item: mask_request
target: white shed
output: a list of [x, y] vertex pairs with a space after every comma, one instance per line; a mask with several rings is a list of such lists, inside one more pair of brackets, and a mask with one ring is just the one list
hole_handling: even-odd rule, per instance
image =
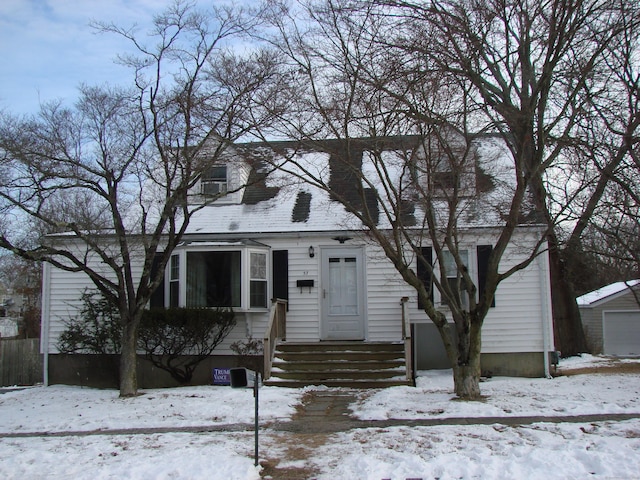
[[640, 356], [640, 279], [623, 282], [617, 282], [581, 296], [577, 300], [588, 345], [592, 353], [622, 356]]

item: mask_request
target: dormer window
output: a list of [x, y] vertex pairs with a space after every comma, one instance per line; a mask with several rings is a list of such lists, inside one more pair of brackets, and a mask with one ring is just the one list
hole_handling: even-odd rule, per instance
[[208, 168], [203, 174], [201, 178], [201, 194], [205, 196], [215, 196], [224, 195], [228, 189], [227, 165], [218, 165]]

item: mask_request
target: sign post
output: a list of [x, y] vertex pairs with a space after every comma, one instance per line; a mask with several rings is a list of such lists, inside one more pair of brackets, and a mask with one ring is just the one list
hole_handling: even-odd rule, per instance
[[254, 466], [258, 466], [259, 454], [259, 444], [258, 440], [259, 424], [259, 398], [258, 394], [259, 390], [259, 380], [260, 376], [259, 372], [255, 372], [255, 377], [253, 390], [254, 394], [255, 411], [254, 420], [254, 437], [255, 441], [254, 452]]
[[[259, 392], [260, 372], [254, 372], [253, 392], [254, 398], [254, 466], [258, 466], [259, 456]], [[230, 383], [232, 388], [242, 388], [248, 386], [247, 370], [244, 368], [234, 368], [230, 370]]]

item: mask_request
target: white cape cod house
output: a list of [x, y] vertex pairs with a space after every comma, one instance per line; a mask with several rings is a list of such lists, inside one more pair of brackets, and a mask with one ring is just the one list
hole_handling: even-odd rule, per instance
[[[450, 368], [437, 330], [418, 305], [416, 291], [405, 283], [381, 250], [366, 234], [358, 221], [324, 191], [278, 171], [270, 171], [267, 164], [259, 160], [265, 146], [245, 144], [234, 149], [239, 160], [227, 165], [215, 165], [202, 179], [192, 198], [194, 203], [219, 192], [232, 192], [202, 209], [192, 218], [187, 232], [166, 269], [164, 287], [157, 292], [153, 304], [168, 306], [231, 306], [236, 313], [237, 324], [207, 366], [235, 366], [230, 344], [250, 338], [267, 340], [265, 374], [273, 384], [287, 385], [294, 381], [342, 385], [346, 380], [364, 385], [406, 383], [417, 369]], [[501, 283], [483, 327], [482, 370], [497, 375], [542, 376], [549, 373], [549, 352], [554, 351], [547, 254], [542, 253], [526, 268]], [[481, 168], [492, 186], [476, 199], [459, 226], [468, 269], [481, 289], [484, 261], [499, 232], [500, 218], [493, 207], [502, 177], [510, 173], [503, 156], [508, 154], [497, 138], [487, 137], [477, 141], [474, 168]], [[82, 292], [92, 284], [83, 274], [71, 273], [47, 266], [44, 272], [42, 347], [53, 373], [70, 361], [56, 350], [57, 339], [64, 327], [63, 319], [75, 314]], [[501, 272], [526, 258], [543, 231], [542, 226], [523, 221], [501, 263]], [[337, 176], [340, 170], [332, 164], [332, 156], [318, 144], [315, 149], [295, 154], [321, 176]], [[347, 174], [328, 181], [347, 195], [355, 188]], [[363, 146], [358, 153], [366, 176], [367, 152]], [[286, 300], [286, 307], [272, 307], [272, 299]], [[280, 142], [281, 151], [294, 148], [294, 143]], [[381, 208], [372, 194], [369, 210]], [[420, 216], [417, 205], [406, 214]], [[436, 293], [433, 301], [446, 312]], [[420, 271], [415, 258], [410, 266]], [[429, 254], [429, 245], [425, 243], [423, 253]]]

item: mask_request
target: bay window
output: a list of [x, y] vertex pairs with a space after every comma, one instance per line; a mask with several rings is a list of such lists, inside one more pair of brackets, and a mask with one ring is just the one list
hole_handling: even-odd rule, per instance
[[168, 306], [205, 307], [231, 307], [237, 310], [264, 309], [268, 308], [269, 288], [269, 274], [268, 247], [256, 242], [245, 241], [241, 242], [209, 242], [185, 244], [176, 248], [167, 271], [167, 280]]
[[195, 251], [187, 252], [186, 307], [241, 307], [241, 251]]
[[250, 252], [250, 307], [267, 307], [267, 257], [266, 253], [258, 252]]
[[180, 256], [175, 254], [171, 256], [170, 264], [169, 281], [169, 307], [175, 307], [179, 306], [179, 296], [180, 260]]

